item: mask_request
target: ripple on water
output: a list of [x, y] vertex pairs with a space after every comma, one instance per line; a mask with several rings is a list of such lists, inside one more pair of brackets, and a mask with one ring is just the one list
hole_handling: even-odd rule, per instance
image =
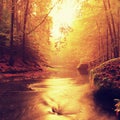
[[44, 114], [42, 119], [39, 120], [117, 120], [113, 117], [109, 117], [108, 115], [101, 113], [100, 112], [98, 107], [96, 107], [93, 101], [92, 91], [89, 85], [90, 84], [84, 84], [82, 85], [75, 81], [74, 79], [70, 78], [53, 78], [49, 79], [45, 79], [43, 82], [30, 85], [30, 88], [36, 91], [40, 91], [39, 105], [39, 110], [43, 112]]

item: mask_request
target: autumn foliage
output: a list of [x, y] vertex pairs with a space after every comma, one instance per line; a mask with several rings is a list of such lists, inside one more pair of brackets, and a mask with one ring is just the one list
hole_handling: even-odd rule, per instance
[[115, 58], [117, 59], [112, 59], [102, 64], [94, 69], [93, 70], [92, 72], [94, 84], [95, 85], [100, 88], [120, 88], [120, 58]]

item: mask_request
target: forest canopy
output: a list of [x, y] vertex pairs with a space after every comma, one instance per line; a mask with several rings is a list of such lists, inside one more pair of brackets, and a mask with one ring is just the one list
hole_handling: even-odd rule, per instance
[[[120, 53], [120, 20], [119, 22], [120, 16], [120, 0], [82, 0], [80, 1], [76, 0], [72, 0], [70, 3], [69, 0], [46, 0], [42, 1], [38, 0], [10, 0], [12, 1], [6, 0], [0, 0], [0, 58], [8, 60], [8, 65], [13, 66], [16, 61], [21, 61], [26, 64], [32, 62], [37, 64], [48, 65], [52, 59], [56, 60], [56, 53], [62, 57], [61, 62], [70, 62], [70, 64], [76, 65], [80, 62], [88, 62], [95, 65], [110, 59], [119, 57]], [[59, 37], [56, 39], [54, 35], [57, 33], [59, 33]], [[58, 31], [54, 30], [56, 27]]]

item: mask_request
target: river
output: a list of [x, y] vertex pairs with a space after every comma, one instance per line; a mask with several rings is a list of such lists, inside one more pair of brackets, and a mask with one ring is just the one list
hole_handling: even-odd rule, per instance
[[75, 70], [70, 70], [63, 68], [58, 68], [58, 70], [57, 70], [50, 75], [49, 78], [43, 79], [37, 82], [30, 84], [27, 87], [31, 90], [23, 91], [18, 91], [9, 90], [0, 95], [0, 120], [116, 120], [118, 119], [113, 116], [108, 114], [101, 111], [100, 110], [98, 106], [94, 103], [93, 96], [93, 90], [89, 84], [88, 75], [81, 75]]

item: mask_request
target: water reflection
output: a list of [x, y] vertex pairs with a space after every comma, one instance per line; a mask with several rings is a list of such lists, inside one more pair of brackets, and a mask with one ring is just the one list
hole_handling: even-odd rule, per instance
[[[50, 117], [52, 117], [56, 120], [67, 120], [67, 118], [73, 118], [78, 114], [81, 112], [81, 108], [79, 104], [79, 100], [81, 95], [82, 95], [82, 91], [81, 94], [79, 90], [79, 85], [78, 85], [70, 78], [50, 78], [52, 79], [47, 79], [44, 81], [38, 84], [31, 85], [30, 87], [36, 91], [40, 91], [42, 90], [44, 91], [42, 95], [42, 99], [40, 105], [40, 110], [42, 107], [42, 110], [47, 112], [48, 114], [45, 119], [48, 120], [54, 120]], [[46, 85], [46, 87], [42, 88], [39, 86], [43, 86]]]
[[[79, 80], [75, 78], [59, 78], [51, 77], [53, 78], [45, 79], [43, 80], [33, 84], [31, 83], [28, 87], [32, 89], [32, 92], [29, 88], [27, 91], [16, 91], [12, 89], [8, 89], [8, 90], [1, 93], [0, 98], [0, 120], [118, 120], [114, 118], [103, 113], [99, 110], [99, 107], [94, 105], [92, 91], [88, 83], [83, 83], [83, 85], [80, 81], [79, 83], [80, 79]], [[11, 88], [13, 87], [11, 84]], [[23, 84], [22, 82], [21, 85]]]
[[[92, 91], [89, 86], [89, 84], [79, 84], [77, 80], [70, 78], [49, 78], [51, 79], [47, 79], [40, 83], [33, 84], [28, 87], [32, 88], [35, 91], [39, 91], [40, 93], [38, 107], [42, 118], [37, 119], [40, 120], [98, 120], [96, 119], [103, 120], [108, 120], [108, 116], [104, 115], [101, 116], [97, 111], [97, 107], [95, 107], [95, 106], [92, 99]], [[109, 118], [109, 120], [116, 120], [113, 118]]]
[[[78, 71], [66, 69], [65, 68], [61, 68], [57, 70], [54, 71], [48, 79], [39, 80], [33, 83], [33, 82], [28, 81], [24, 83], [24, 81], [16, 85], [16, 81], [14, 84], [10, 84], [4, 86], [1, 88], [0, 95], [0, 120], [115, 120], [117, 119], [104, 113], [99, 110], [99, 107], [94, 104], [93, 95], [93, 91], [89, 85], [88, 79], [88, 75], [79, 75]], [[22, 89], [24, 88], [25, 89], [21, 91], [21, 87]], [[28, 87], [28, 82], [30, 82]]]

